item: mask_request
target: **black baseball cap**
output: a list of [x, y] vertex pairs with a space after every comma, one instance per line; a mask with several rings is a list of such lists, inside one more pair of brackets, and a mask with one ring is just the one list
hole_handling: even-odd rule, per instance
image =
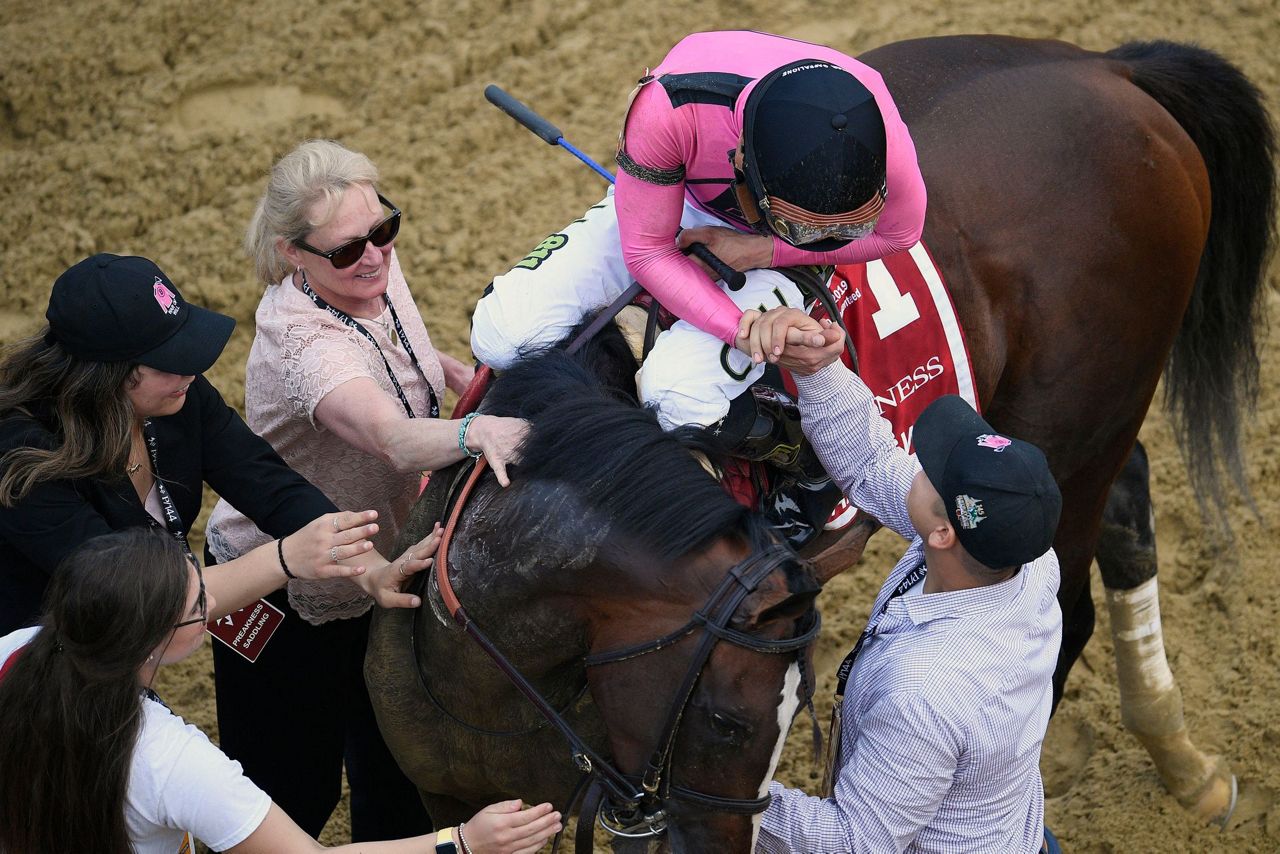
[[998, 433], [960, 397], [948, 394], [929, 405], [915, 423], [913, 441], [918, 459], [929, 480], [942, 497], [962, 547], [979, 562], [994, 569], [1023, 565], [1043, 555], [1053, 545], [1063, 500], [1043, 452], [1035, 445]]
[[234, 327], [235, 319], [186, 302], [166, 274], [153, 262], [145, 258], [102, 253], [84, 259], [65, 271], [54, 283], [46, 315], [53, 338], [71, 355], [89, 362], [134, 362], [165, 372], [180, 375], [197, 375], [208, 370], [223, 350]]
[[[759, 80], [747, 95], [743, 110], [744, 167], [748, 185], [758, 203], [769, 194], [820, 215], [836, 215], [855, 210], [884, 190], [886, 175], [886, 135], [883, 117], [871, 91], [847, 70], [820, 60], [804, 59], [779, 67]], [[830, 240], [807, 247], [823, 252], [847, 244], [848, 240]]]

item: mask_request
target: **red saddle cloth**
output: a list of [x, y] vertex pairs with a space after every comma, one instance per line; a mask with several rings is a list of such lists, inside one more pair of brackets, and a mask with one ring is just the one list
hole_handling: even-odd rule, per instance
[[[882, 417], [889, 420], [900, 445], [911, 453], [911, 435], [914, 423], [930, 402], [944, 394], [958, 394], [979, 411], [969, 355], [948, 289], [923, 243], [918, 243], [909, 250], [867, 264], [839, 266], [827, 285], [855, 344], [860, 375], [874, 395]], [[811, 313], [817, 318], [828, 314], [819, 302]], [[788, 388], [794, 395], [795, 387], [791, 376], [783, 376]], [[852, 360], [845, 354], [846, 366]]]

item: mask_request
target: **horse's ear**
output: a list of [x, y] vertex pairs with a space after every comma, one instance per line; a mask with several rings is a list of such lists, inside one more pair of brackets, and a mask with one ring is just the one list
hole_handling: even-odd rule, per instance
[[791, 594], [779, 602], [766, 608], [758, 614], [754, 621], [757, 626], [777, 620], [784, 620], [793, 621], [799, 619], [811, 609], [816, 598], [821, 589]]
[[810, 572], [798, 573], [788, 572], [784, 583], [765, 584], [747, 597], [739, 608], [733, 622], [738, 630], [753, 630], [771, 622], [780, 620], [793, 621], [799, 619], [811, 609], [821, 587]]
[[841, 533], [838, 538], [819, 554], [812, 558], [815, 578], [819, 584], [824, 586], [832, 577], [852, 567], [858, 562], [869, 539], [880, 527], [879, 523], [864, 513], [860, 513], [858, 519]]

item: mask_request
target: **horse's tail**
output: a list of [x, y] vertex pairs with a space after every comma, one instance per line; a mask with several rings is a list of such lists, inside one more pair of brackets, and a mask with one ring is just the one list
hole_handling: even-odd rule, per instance
[[1255, 331], [1261, 323], [1264, 270], [1275, 238], [1275, 136], [1260, 93], [1242, 72], [1216, 53], [1195, 46], [1162, 41], [1126, 43], [1107, 54], [1130, 64], [1133, 82], [1168, 111], [1195, 142], [1206, 164], [1212, 196], [1210, 227], [1192, 296], [1165, 374], [1165, 401], [1195, 489], [1203, 505], [1218, 507], [1225, 523], [1221, 469], [1248, 498], [1240, 440], [1242, 412], [1253, 412], [1259, 388], [1259, 361]]

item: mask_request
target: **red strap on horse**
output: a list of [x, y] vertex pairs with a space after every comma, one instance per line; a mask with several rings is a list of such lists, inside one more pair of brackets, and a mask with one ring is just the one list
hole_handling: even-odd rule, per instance
[[11, 670], [16, 662], [27, 648], [27, 645], [23, 645], [12, 653], [0, 668], [0, 682], [2, 682], [7, 673]]
[[452, 419], [458, 419], [474, 411], [478, 406], [484, 395], [493, 376], [492, 369], [487, 365], [482, 364], [475, 372], [473, 379], [458, 400], [451, 415]]
[[[454, 531], [463, 509], [475, 485], [487, 467], [486, 461], [482, 456], [476, 462], [470, 474], [458, 493], [452, 510], [443, 531], [442, 538], [437, 551], [435, 567], [438, 586], [444, 605], [458, 623], [465, 625], [465, 615], [460, 619], [461, 604], [454, 591], [450, 582], [447, 564], [447, 552]], [[469, 386], [468, 393], [472, 390]]]
[[[486, 392], [493, 375], [492, 369], [487, 365], [482, 364], [476, 371], [467, 388], [459, 398], [451, 415], [451, 419], [459, 419], [475, 410], [484, 396]], [[429, 474], [425, 474], [421, 479], [418, 492], [419, 497], [425, 491], [429, 478]]]

